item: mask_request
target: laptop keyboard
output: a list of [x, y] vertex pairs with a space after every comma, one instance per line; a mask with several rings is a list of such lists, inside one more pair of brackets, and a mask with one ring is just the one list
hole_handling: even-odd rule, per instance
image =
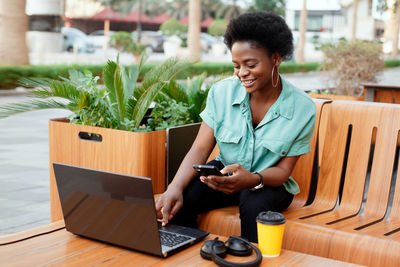
[[161, 245], [169, 247], [174, 247], [186, 241], [191, 239], [190, 237], [181, 235], [174, 233], [168, 232], [161, 230], [159, 230], [160, 235]]

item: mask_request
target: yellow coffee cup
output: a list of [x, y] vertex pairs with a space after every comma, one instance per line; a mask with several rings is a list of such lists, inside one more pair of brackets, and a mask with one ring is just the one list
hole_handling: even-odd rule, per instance
[[268, 211], [259, 213], [256, 219], [257, 223], [258, 241], [258, 245], [260, 250], [264, 257], [276, 257], [280, 255], [281, 250], [284, 231], [286, 220], [282, 214], [277, 212]]

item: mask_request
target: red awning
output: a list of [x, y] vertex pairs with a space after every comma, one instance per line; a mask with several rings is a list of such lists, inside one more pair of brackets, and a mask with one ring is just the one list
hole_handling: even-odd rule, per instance
[[179, 23], [184, 25], [188, 25], [189, 23], [189, 16], [185, 16], [185, 17], [179, 20]]
[[154, 24], [158, 24], [160, 25], [167, 21], [168, 20], [172, 18], [166, 13], [163, 13], [153, 18], [153, 20], [152, 20]]
[[215, 20], [214, 18], [210, 17], [208, 17], [208, 18], [201, 22], [201, 27], [204, 28], [208, 28]]
[[105, 9], [91, 17], [90, 19], [92, 20], [96, 20], [101, 21], [109, 20], [113, 22], [118, 22], [123, 21], [123, 20], [120, 15], [119, 15], [109, 7], [106, 7]]
[[[139, 11], [137, 10], [135, 10], [131, 12], [123, 19], [127, 22], [133, 23], [137, 23], [139, 19]], [[154, 23], [152, 19], [145, 14], [143, 12], [141, 15], [141, 23], [149, 24]]]

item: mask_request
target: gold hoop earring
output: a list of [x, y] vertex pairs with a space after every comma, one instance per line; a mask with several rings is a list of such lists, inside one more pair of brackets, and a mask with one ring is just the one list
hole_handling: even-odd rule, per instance
[[277, 70], [277, 79], [275, 84], [274, 81], [274, 74], [276, 65], [274, 65], [272, 71], [272, 76], [271, 74], [272, 78], [271, 76], [272, 81], [272, 85], [275, 89], [276, 88], [279, 82], [279, 74]]

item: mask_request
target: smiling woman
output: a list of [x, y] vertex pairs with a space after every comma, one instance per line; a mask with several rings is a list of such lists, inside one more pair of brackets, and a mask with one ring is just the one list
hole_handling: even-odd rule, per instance
[[[313, 132], [315, 117], [315, 106], [310, 97], [279, 76], [279, 67], [282, 60], [289, 59], [293, 50], [293, 37], [285, 21], [276, 14], [264, 12], [245, 13], [230, 21], [223, 39], [231, 52], [235, 72], [235, 76], [226, 79], [214, 84], [209, 93], [205, 110], [201, 114], [203, 121], [195, 142], [183, 161], [167, 191], [156, 201], [156, 207], [165, 224], [171, 219], [175, 224], [196, 227], [196, 220], [199, 213], [226, 206], [239, 205], [241, 224], [241, 235], [253, 242], [257, 242], [256, 216], [263, 211], [284, 211], [290, 204], [294, 195], [299, 192], [299, 186], [290, 175], [299, 156], [310, 151], [309, 143]], [[217, 142], [221, 154], [208, 164], [219, 168], [224, 176], [211, 175], [198, 177], [192, 167], [193, 164], [204, 164]]]

